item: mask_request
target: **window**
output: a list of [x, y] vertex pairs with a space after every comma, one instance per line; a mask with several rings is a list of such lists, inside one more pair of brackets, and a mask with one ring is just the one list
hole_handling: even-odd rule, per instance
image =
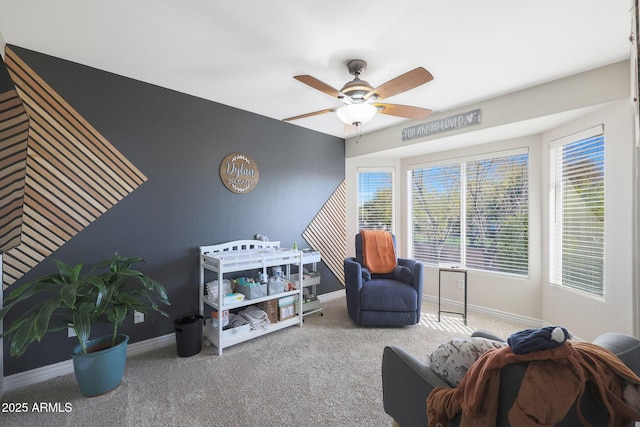
[[474, 269], [522, 275], [528, 275], [528, 153], [525, 149], [506, 153], [453, 161], [445, 164], [435, 164], [416, 168], [411, 171], [412, 231], [413, 256], [427, 263], [461, 264]]
[[550, 148], [550, 232], [550, 276], [551, 283], [584, 291], [597, 296], [604, 296], [604, 247], [605, 241], [604, 178], [604, 135], [602, 125], [551, 143]]
[[460, 197], [461, 179], [461, 168], [459, 163], [450, 165], [440, 165], [413, 170], [411, 179], [412, 183], [412, 213], [413, 257], [422, 261], [435, 263], [442, 262], [457, 264], [461, 264], [460, 225], [461, 201]]
[[393, 170], [389, 168], [384, 169], [358, 169], [358, 230], [368, 229], [369, 230], [384, 230], [393, 232]]

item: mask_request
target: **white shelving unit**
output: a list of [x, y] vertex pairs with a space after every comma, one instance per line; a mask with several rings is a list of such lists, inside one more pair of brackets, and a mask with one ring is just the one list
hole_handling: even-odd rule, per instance
[[[303, 284], [299, 286], [299, 274], [293, 274], [291, 278], [296, 284], [303, 289], [306, 287], [311, 287], [313, 294], [317, 295], [317, 287], [320, 283], [321, 275], [316, 271], [317, 263], [321, 261], [321, 255], [319, 251], [314, 251], [304, 250], [302, 253], [302, 265], [312, 264], [312, 273], [310, 278], [306, 280], [303, 280]], [[316, 300], [302, 305], [303, 309], [303, 314], [304, 316], [316, 313], [323, 315], [319, 300]]]
[[[205, 314], [205, 306], [219, 312], [257, 304], [265, 301], [277, 299], [292, 295], [296, 295], [299, 304], [302, 300], [304, 282], [295, 290], [272, 295], [225, 304], [222, 285], [225, 274], [237, 272], [251, 271], [253, 277], [256, 270], [260, 270], [267, 275], [267, 267], [285, 266], [285, 277], [291, 279], [291, 266], [296, 264], [299, 273], [303, 271], [303, 256], [300, 250], [280, 248], [280, 242], [266, 242], [254, 240], [240, 240], [219, 244], [200, 247], [199, 308], [200, 314], [206, 318], [211, 317]], [[252, 329], [245, 333], [233, 333], [233, 330], [223, 330], [222, 322], [217, 322], [217, 328], [204, 327], [203, 332], [204, 338], [216, 347], [217, 354], [221, 355], [224, 348], [294, 325], [303, 326], [303, 316], [301, 310], [297, 310], [298, 314], [291, 318], [276, 322], [263, 329]], [[204, 294], [204, 285], [212, 280], [218, 280], [218, 295], [216, 299]], [[212, 272], [209, 279], [205, 278], [207, 270]]]

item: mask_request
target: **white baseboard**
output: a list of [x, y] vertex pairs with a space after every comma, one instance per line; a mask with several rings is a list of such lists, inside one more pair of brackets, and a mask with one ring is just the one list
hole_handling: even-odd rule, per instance
[[[23, 372], [17, 373], [4, 378], [5, 393], [6, 392], [48, 380], [56, 377], [73, 373], [73, 363], [71, 359], [69, 360]], [[127, 357], [140, 354], [175, 343], [175, 332], [143, 341], [127, 345]], [[468, 305], [468, 310], [511, 321], [519, 322], [537, 328], [543, 326], [540, 320], [477, 306]], [[345, 298], [345, 289], [319, 295], [318, 298], [322, 303], [341, 298]], [[462, 303], [448, 300], [441, 300], [448, 305], [462, 309]], [[437, 304], [437, 298], [429, 296], [423, 296], [423, 300]]]
[[[525, 324], [527, 327], [538, 328], [545, 326], [541, 320], [515, 314], [474, 305], [468, 305], [468, 311], [471, 311], [506, 320]], [[321, 302], [325, 302], [346, 297], [344, 289], [328, 293], [319, 295], [318, 298]], [[450, 307], [461, 310], [463, 309], [463, 303], [457, 301], [442, 299], [443, 303]], [[437, 297], [423, 295], [423, 301], [437, 304]]]
[[324, 294], [318, 295], [318, 300], [319, 298], [320, 302], [325, 302], [341, 298], [345, 298], [346, 294], [344, 289], [340, 290], [339, 290]]
[[[545, 326], [541, 320], [515, 314], [474, 305], [468, 305], [468, 311], [471, 311], [501, 319], [515, 322], [522, 323], [528, 327], [535, 328], [539, 328]], [[341, 298], [345, 298], [345, 290], [343, 289], [320, 295], [317, 297], [322, 303]], [[458, 310], [463, 310], [463, 303], [458, 301], [443, 299], [441, 300], [449, 307], [453, 307]], [[437, 297], [423, 295], [423, 301], [437, 304]]]
[[[73, 373], [73, 365], [72, 358], [61, 362], [22, 372], [8, 376], [4, 378], [4, 391], [7, 392], [30, 385], [42, 382], [56, 377]], [[127, 345], [127, 357], [144, 353], [167, 345], [175, 342], [175, 333], [174, 333]], [[325, 302], [340, 298], [345, 298], [345, 290], [339, 290], [330, 293], [319, 295], [318, 298], [321, 302]]]
[[[539, 328], [543, 326], [543, 322], [539, 319], [532, 318], [515, 314], [479, 306], [468, 304], [467, 310], [497, 318], [515, 322], [522, 323], [532, 328]], [[464, 308], [463, 302], [450, 300], [444, 298], [440, 301], [448, 307], [454, 307], [454, 309], [462, 311]], [[438, 297], [423, 295], [423, 301], [438, 304]]]
[[[4, 378], [5, 393], [7, 392], [30, 385], [42, 382], [60, 376], [70, 374], [74, 372], [72, 358], [61, 362], [14, 374]], [[175, 333], [165, 335], [127, 345], [127, 357], [144, 353], [159, 348], [163, 347], [171, 343], [175, 343]]]
[[[471, 311], [506, 320], [525, 324], [527, 327], [538, 328], [545, 326], [541, 320], [515, 314], [474, 305], [468, 305], [468, 311]], [[319, 295], [318, 298], [321, 302], [327, 302], [336, 299], [345, 298], [345, 290], [343, 289], [324, 294]], [[450, 307], [461, 310], [463, 309], [463, 303], [458, 301], [443, 299], [441, 301]], [[438, 300], [437, 297], [431, 296], [423, 295], [423, 301], [437, 304]]]

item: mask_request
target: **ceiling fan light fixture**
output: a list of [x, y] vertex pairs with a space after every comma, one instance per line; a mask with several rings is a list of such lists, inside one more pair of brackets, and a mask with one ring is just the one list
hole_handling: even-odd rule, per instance
[[366, 103], [361, 103], [359, 104], [351, 104], [338, 108], [336, 111], [338, 118], [346, 124], [350, 125], [363, 124], [368, 122], [374, 117], [378, 110], [374, 105]]

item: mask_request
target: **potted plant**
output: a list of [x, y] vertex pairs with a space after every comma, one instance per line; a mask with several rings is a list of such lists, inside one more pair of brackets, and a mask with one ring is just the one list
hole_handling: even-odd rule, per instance
[[[11, 339], [10, 352], [12, 356], [21, 356], [32, 342], [41, 340], [46, 333], [72, 328], [80, 342], [72, 352], [75, 373], [81, 392], [88, 396], [96, 396], [116, 388], [120, 383], [124, 369], [128, 336], [118, 334], [118, 329], [133, 310], [148, 314], [150, 308], [166, 317], [167, 313], [160, 309], [158, 303], [169, 305], [166, 289], [159, 283], [131, 266], [144, 260], [138, 257], [125, 257], [117, 254], [97, 264], [86, 274], [82, 274], [83, 264], [72, 266], [56, 260], [57, 272], [25, 284], [10, 292], [0, 313], [0, 320], [17, 304], [33, 297], [40, 297], [39, 301], [33, 304], [0, 335]], [[112, 332], [109, 336], [90, 339], [91, 326], [104, 319], [112, 325]]]

